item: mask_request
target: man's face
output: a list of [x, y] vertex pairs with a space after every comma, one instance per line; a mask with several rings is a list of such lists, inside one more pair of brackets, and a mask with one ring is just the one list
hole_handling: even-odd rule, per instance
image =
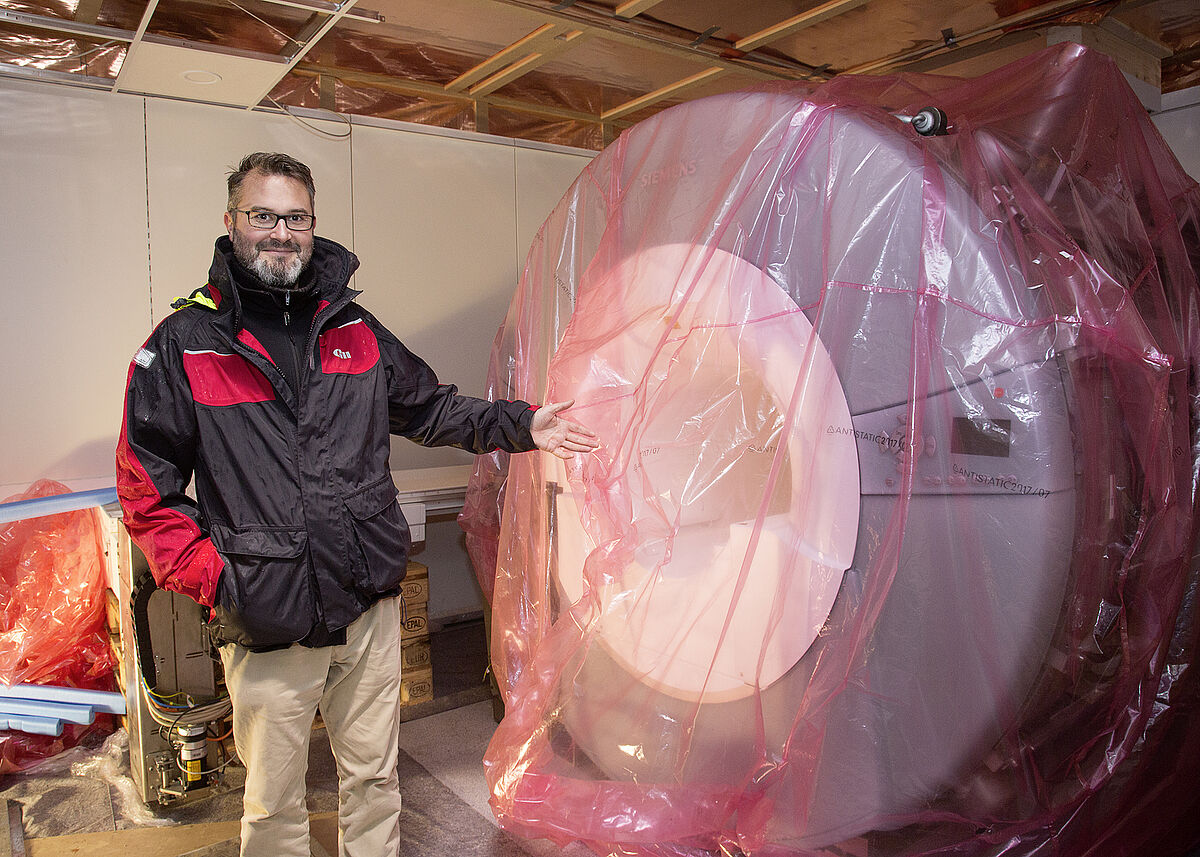
[[279, 220], [272, 229], [255, 228], [249, 224], [245, 210], [270, 212], [277, 214], [314, 214], [305, 184], [289, 177], [252, 172], [243, 181], [236, 207], [242, 211], [226, 212], [224, 221], [233, 245], [235, 256], [242, 265], [253, 272], [270, 288], [284, 290], [293, 288], [311, 259], [314, 231], [290, 231], [283, 219]]

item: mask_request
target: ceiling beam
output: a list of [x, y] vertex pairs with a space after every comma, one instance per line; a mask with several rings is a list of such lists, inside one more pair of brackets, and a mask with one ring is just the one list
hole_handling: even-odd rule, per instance
[[659, 4], [663, 0], [626, 0], [626, 2], [620, 3], [613, 12], [615, 17], [628, 20]]
[[464, 103], [470, 103], [473, 99], [465, 94], [448, 92], [439, 84], [419, 80], [405, 79], [381, 73], [352, 70], [313, 63], [302, 62], [293, 69], [295, 73], [305, 76], [314, 76], [323, 75], [337, 79], [347, 83], [360, 83], [405, 94]]
[[827, 2], [771, 26], [735, 42], [734, 47], [740, 51], [749, 51], [791, 34], [797, 31], [848, 12], [865, 4], [868, 0], [827, 0]]
[[620, 118], [648, 106], [679, 94], [699, 84], [715, 78], [726, 73], [727, 69], [716, 66], [634, 99], [602, 113], [600, 118], [604, 121], [609, 121]]
[[689, 30], [639, 18], [628, 20], [613, 18], [613, 12], [583, 0], [562, 8], [543, 0], [474, 0], [479, 7], [509, 6], [535, 13], [548, 20], [565, 22], [610, 41], [713, 66], [719, 66], [759, 80], [794, 80], [811, 79], [815, 75], [827, 78], [832, 74], [820, 75], [815, 67], [799, 62], [778, 57], [734, 56], [727, 55], [733, 48], [733, 42], [716, 38], [697, 41], [699, 34]]
[[[936, 72], [948, 66], [967, 61], [1018, 46], [1033, 41], [1040, 40], [1036, 31], [1019, 30], [1004, 34], [996, 34], [991, 38], [974, 41], [967, 45], [958, 47], [952, 50], [935, 54], [910, 62], [904, 63], [898, 70], [916, 73], [927, 73]], [[1044, 47], [1044, 38], [1040, 42]]]
[[1174, 51], [1159, 39], [1109, 14], [1099, 21], [1096, 25], [1099, 29], [1104, 30], [1161, 60], [1171, 55]]
[[79, 0], [74, 13], [74, 20], [81, 23], [90, 24], [97, 24], [103, 0]]
[[469, 94], [473, 96], [486, 95], [502, 87], [508, 83], [524, 75], [549, 59], [538, 53], [528, 55], [504, 69], [494, 74], [477, 85], [470, 88]]
[[[1053, 1], [995, 21], [990, 24], [955, 38], [955, 46], [950, 52], [966, 48], [978, 41], [990, 38], [993, 33], [1078, 9], [1095, 5], [1095, 0], [1053, 0]], [[947, 47], [945, 41], [931, 41], [927, 45], [857, 65], [842, 71], [849, 74], [882, 73], [894, 67], [924, 58]]]
[[427, 98], [433, 101], [456, 101], [466, 106], [479, 102], [485, 102], [492, 107], [554, 119], [594, 123], [601, 123], [599, 115], [564, 108], [493, 95], [473, 97], [465, 93], [447, 92], [441, 85], [415, 80], [405, 80], [379, 73], [354, 71], [306, 63], [302, 63], [293, 70], [297, 74], [308, 76], [329, 75], [349, 84], [359, 84], [397, 93]]
[[452, 92], [464, 91], [471, 85], [538, 50], [550, 40], [570, 31], [570, 26], [562, 23], [546, 23], [494, 54], [480, 62], [445, 85], [446, 90]]
[[[486, 96], [486, 100], [493, 108], [500, 108], [516, 112], [588, 123], [601, 124], [601, 119], [596, 115], [568, 109], [549, 106], [495, 95]], [[628, 127], [629, 123], [614, 122], [617, 127]]]
[[556, 41], [539, 53], [530, 54], [469, 88], [468, 93], [473, 96], [487, 95], [540, 66], [552, 59], [585, 34], [581, 30], [573, 30], [558, 37]]

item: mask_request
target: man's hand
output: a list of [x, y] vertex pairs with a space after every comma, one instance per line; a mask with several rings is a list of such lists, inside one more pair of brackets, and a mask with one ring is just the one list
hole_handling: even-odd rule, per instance
[[578, 424], [559, 417], [559, 413], [569, 408], [574, 404], [573, 400], [563, 402], [553, 403], [538, 408], [533, 417], [530, 428], [534, 442], [539, 449], [549, 452], [563, 459], [570, 459], [574, 453], [590, 453], [600, 446], [597, 436], [590, 430]]

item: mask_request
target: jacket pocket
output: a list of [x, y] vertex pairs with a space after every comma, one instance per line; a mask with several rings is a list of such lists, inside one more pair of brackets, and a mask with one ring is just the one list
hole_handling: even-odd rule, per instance
[[405, 575], [408, 551], [411, 543], [409, 528], [397, 501], [398, 493], [389, 475], [345, 497], [344, 502], [351, 519], [354, 538], [351, 550], [357, 552], [357, 557], [352, 557], [352, 566], [356, 568], [355, 582], [368, 596], [390, 592], [398, 588]]
[[215, 618], [220, 626], [219, 635], [223, 640], [253, 647], [284, 645], [300, 641], [312, 630], [316, 616], [316, 607], [307, 553], [307, 533], [301, 530], [245, 529], [237, 530], [221, 525], [212, 525], [211, 539], [226, 563], [218, 587], [218, 599], [214, 607]]

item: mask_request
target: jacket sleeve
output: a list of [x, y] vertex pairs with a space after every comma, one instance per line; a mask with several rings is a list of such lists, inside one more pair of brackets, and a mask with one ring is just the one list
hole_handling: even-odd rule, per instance
[[456, 386], [441, 384], [431, 367], [411, 352], [388, 330], [371, 318], [387, 378], [390, 431], [426, 446], [452, 446], [478, 454], [500, 450], [517, 453], [536, 449], [529, 427], [536, 407], [522, 401], [490, 401], [458, 394]]
[[145, 555], [158, 586], [181, 593], [206, 606], [212, 607], [223, 562], [201, 525], [198, 506], [184, 493], [192, 475], [196, 446], [196, 418], [190, 390], [181, 362], [181, 351], [171, 349], [161, 325], [131, 362], [127, 383], [123, 421], [116, 452], [116, 481], [125, 526]]

